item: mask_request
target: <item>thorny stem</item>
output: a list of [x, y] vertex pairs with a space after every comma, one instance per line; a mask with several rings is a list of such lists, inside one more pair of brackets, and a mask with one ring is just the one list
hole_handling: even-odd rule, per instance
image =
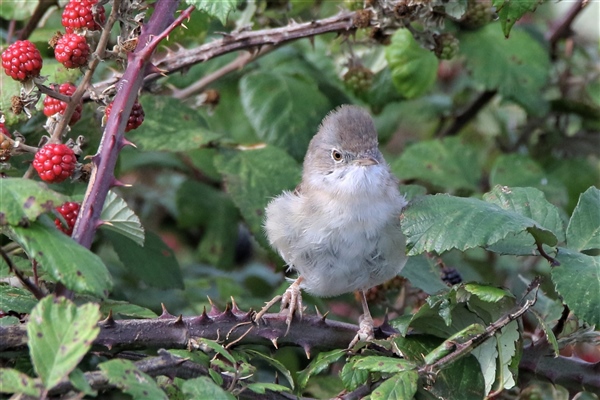
[[8, 255], [0, 246], [0, 254], [8, 266], [10, 271], [14, 274], [24, 287], [25, 287], [37, 298], [35, 299], [41, 300], [45, 295], [38, 286], [33, 283], [26, 277], [17, 269]]
[[258, 51], [241, 53], [236, 59], [215, 71], [201, 78], [200, 80], [184, 89], [179, 90], [174, 88], [173, 91], [173, 97], [179, 99], [185, 99], [196, 93], [200, 92], [213, 82], [234, 71], [239, 70], [249, 63], [273, 50], [274, 46], [264, 46]]
[[180, 1], [166, 0], [159, 0], [155, 5], [155, 9], [148, 23], [144, 25], [135, 50], [130, 54], [126, 70], [121, 79], [119, 88], [113, 102], [113, 111], [109, 117], [97, 152], [93, 159], [93, 168], [86, 194], [81, 206], [79, 217], [75, 225], [72, 236], [78, 243], [85, 247], [90, 248], [97, 227], [101, 223], [100, 215], [107, 193], [116, 182], [114, 171], [119, 151], [128, 143], [124, 137], [124, 130], [131, 110], [144, 79], [144, 73], [151, 64], [150, 60], [160, 41], [185, 20], [189, 17], [194, 7], [188, 7], [176, 20], [174, 16]]
[[550, 264], [553, 267], [560, 266], [560, 262], [546, 253], [544, 249], [542, 244], [536, 240], [536, 245], [537, 249], [541, 256], [547, 260]]
[[537, 299], [537, 290], [541, 282], [538, 281], [532, 288], [528, 288], [528, 291], [535, 290], [533, 298], [524, 302], [524, 304], [514, 311], [502, 317], [488, 326], [484, 332], [461, 344], [456, 344], [456, 350], [432, 364], [423, 366], [419, 369], [419, 373], [430, 374], [440, 370], [464, 356], [472, 352], [477, 347], [490, 338], [498, 331], [513, 321], [520, 317], [530, 308], [534, 305]]
[[576, 0], [576, 1], [562, 19], [554, 24], [551, 30], [547, 32], [546, 39], [550, 43], [552, 55], [556, 52], [556, 46], [559, 40], [568, 36], [572, 33], [571, 28], [572, 23], [583, 9], [589, 4], [589, 0]]
[[[292, 23], [283, 27], [252, 31], [247, 31], [228, 34], [222, 39], [205, 44], [193, 49], [183, 49], [175, 51], [169, 51], [156, 57], [154, 62], [161, 72], [147, 75], [144, 79], [144, 84], [154, 81], [164, 74], [170, 74], [190, 67], [194, 65], [235, 51], [251, 49], [260, 49], [266, 45], [277, 46], [303, 38], [309, 38], [323, 34], [333, 32], [351, 34], [355, 29], [354, 20], [356, 13], [352, 12], [344, 12], [332, 17], [300, 24]], [[115, 84], [118, 78], [112, 78], [95, 85], [96, 90], [101, 91]]]

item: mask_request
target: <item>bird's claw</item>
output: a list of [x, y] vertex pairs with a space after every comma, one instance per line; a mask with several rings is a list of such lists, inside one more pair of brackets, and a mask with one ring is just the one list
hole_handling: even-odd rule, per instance
[[361, 315], [359, 322], [359, 329], [356, 335], [350, 343], [348, 347], [349, 350], [353, 348], [359, 341], [369, 341], [374, 339], [374, 323], [372, 317], [369, 315]]
[[281, 302], [281, 306], [280, 313], [286, 313], [286, 326], [287, 324], [286, 335], [288, 334], [292, 322], [294, 313], [297, 313], [300, 319], [302, 319], [302, 314], [303, 310], [301, 289], [300, 288], [298, 280], [297, 280], [285, 291], [282, 297]]
[[286, 314], [286, 323], [287, 327], [285, 335], [289, 332], [294, 313], [297, 313], [300, 319], [302, 318], [303, 306], [300, 285], [303, 279], [300, 277], [295, 281], [293, 282], [283, 295], [277, 296], [266, 304], [254, 317], [254, 321], [258, 322], [271, 307], [279, 301], [281, 302], [280, 314]]

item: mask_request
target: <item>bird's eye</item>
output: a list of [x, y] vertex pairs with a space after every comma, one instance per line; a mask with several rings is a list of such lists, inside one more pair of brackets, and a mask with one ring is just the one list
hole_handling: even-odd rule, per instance
[[342, 156], [341, 152], [335, 149], [333, 149], [331, 155], [334, 161], [338, 162], [342, 160], [343, 156]]

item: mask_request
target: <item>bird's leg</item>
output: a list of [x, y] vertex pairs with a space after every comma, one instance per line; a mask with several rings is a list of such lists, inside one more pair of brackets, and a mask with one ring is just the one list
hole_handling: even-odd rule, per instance
[[300, 285], [304, 278], [301, 276], [296, 279], [284, 293], [283, 295], [278, 295], [270, 301], [262, 308], [260, 312], [255, 315], [254, 320], [258, 322], [266, 312], [276, 303], [281, 300], [281, 306], [280, 313], [283, 313], [287, 308], [286, 325], [287, 325], [286, 336], [289, 331], [294, 313], [298, 312], [299, 317], [302, 318], [302, 313], [303, 309], [302, 304], [302, 299]]
[[364, 290], [360, 290], [362, 307], [363, 307], [363, 314], [359, 319], [359, 329], [355, 337], [350, 343], [348, 348], [350, 349], [360, 341], [368, 341], [374, 339], [374, 323], [369, 309]]

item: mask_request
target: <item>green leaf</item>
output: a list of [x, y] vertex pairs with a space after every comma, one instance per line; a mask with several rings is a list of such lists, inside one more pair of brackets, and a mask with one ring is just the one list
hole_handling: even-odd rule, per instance
[[[36, 8], [37, 2], [21, 1], [8, 1], [3, 3], [1, 8], [0, 6], [0, 17], [6, 20], [15, 20], [19, 21], [28, 20], [33, 14]], [[7, 110], [3, 106], [2, 109]]]
[[508, 38], [512, 27], [525, 13], [534, 11], [541, 2], [541, 0], [521, 0], [517, 1], [505, 0], [492, 0], [492, 4], [496, 9], [496, 14], [498, 15], [504, 35]]
[[1, 206], [0, 215], [0, 226], [7, 225], [25, 225], [30, 221], [36, 220], [39, 215], [52, 211], [67, 200], [63, 196], [49, 189], [46, 184], [29, 179], [13, 178], [0, 179], [0, 202]]
[[418, 372], [413, 370], [409, 370], [407, 371], [403, 371], [394, 375], [386, 380], [378, 387], [374, 390], [370, 397], [371, 400], [409, 400], [413, 398], [417, 391], [417, 384], [419, 377]]
[[464, 328], [451, 336], [441, 344], [430, 352], [424, 356], [424, 360], [425, 364], [432, 365], [453, 352], [456, 348], [456, 344], [463, 344], [477, 336], [485, 332], [485, 327], [477, 322]]
[[590, 256], [564, 248], [559, 248], [556, 258], [560, 263], [560, 266], [552, 268], [552, 279], [556, 286], [557, 292], [563, 297], [564, 301], [576, 315], [592, 325], [600, 326], [600, 256]]
[[492, 186], [501, 185], [512, 187], [533, 187], [538, 189], [545, 193], [547, 199], [553, 204], [566, 204], [568, 197], [565, 187], [560, 181], [550, 176], [543, 170], [539, 164], [526, 155], [516, 154], [514, 153], [501, 155], [495, 160], [490, 173], [490, 183]]
[[249, 349], [243, 350], [252, 357], [257, 358], [267, 363], [279, 371], [286, 379], [290, 385], [291, 388], [294, 389], [294, 381], [290, 372], [281, 362], [273, 358], [269, 357], [262, 353], [255, 350]]
[[428, 258], [424, 255], [417, 255], [419, 256], [409, 257], [406, 264], [399, 274], [408, 279], [414, 287], [418, 288], [430, 295], [448, 289], [448, 286], [442, 282], [440, 270], [439, 266], [430, 258]]
[[195, 6], [199, 10], [204, 12], [211, 16], [219, 19], [224, 26], [227, 21], [228, 14], [236, 8], [238, 0], [221, 0], [217, 1], [211, 0], [186, 0], [187, 4]]
[[457, 20], [459, 20], [465, 13], [467, 9], [468, 5], [468, 0], [462, 0], [450, 1], [438, 0], [433, 2], [432, 1], [432, 6], [440, 6], [444, 7], [444, 13], [449, 16]]
[[298, 389], [301, 390], [305, 388], [310, 378], [311, 377], [318, 374], [326, 369], [333, 363], [338, 361], [342, 357], [346, 354], [346, 351], [342, 349], [338, 349], [327, 352], [323, 352], [318, 355], [306, 368], [298, 373], [297, 377], [297, 381]]
[[48, 273], [50, 277], [62, 283], [69, 289], [78, 293], [86, 293], [106, 298], [112, 285], [112, 280], [106, 267], [98, 256], [86, 248], [78, 244], [74, 240], [58, 231], [54, 226], [50, 227], [39, 222], [35, 222], [26, 228], [16, 226], [12, 228], [12, 238], [21, 245], [30, 258], [36, 259], [43, 270]]
[[121, 197], [112, 191], [108, 191], [100, 218], [103, 222], [103, 228], [112, 230], [121, 234], [136, 242], [140, 246], [144, 246], [144, 229], [139, 218]]
[[65, 298], [56, 298], [52, 296], [47, 296], [38, 303], [31, 313], [30, 318], [27, 324], [28, 344], [33, 365], [36, 372], [40, 377], [46, 389], [51, 390], [75, 368], [90, 348], [100, 331], [96, 324], [101, 319], [98, 304], [88, 303], [78, 307]]
[[0, 286], [0, 310], [5, 312], [12, 311], [19, 313], [30, 313], [31, 309], [37, 304], [36, 298], [28, 291], [22, 288], [10, 286], [9, 284], [1, 283]]
[[205, 352], [208, 352], [205, 350], [210, 350], [218, 354], [228, 360], [231, 364], [235, 365], [237, 363], [235, 358], [231, 354], [231, 353], [220, 344], [213, 340], [208, 339], [204, 338], [198, 338], [196, 340], [200, 348]]
[[354, 368], [354, 362], [349, 362], [345, 364], [340, 373], [340, 378], [344, 384], [344, 388], [349, 392], [353, 391], [360, 386], [366, 383], [369, 377], [369, 372], [365, 370], [362, 370]]
[[167, 400], [167, 396], [159, 387], [152, 377], [140, 371], [132, 361], [121, 359], [113, 359], [113, 360], [101, 363], [98, 367], [104, 372], [110, 384], [115, 385], [125, 393], [133, 397], [134, 400], [156, 399], [157, 400], [162, 399]]
[[480, 163], [477, 150], [471, 146], [463, 143], [460, 138], [453, 137], [440, 140], [434, 140], [418, 142], [408, 147], [391, 165], [392, 170], [397, 177], [402, 180], [417, 179], [430, 183], [437, 187], [450, 190], [465, 189], [477, 192], [481, 176]]
[[401, 28], [394, 33], [391, 39], [391, 44], [385, 48], [385, 56], [391, 71], [392, 81], [394, 85], [401, 95], [408, 99], [420, 96], [427, 92], [435, 82], [437, 75], [437, 71], [439, 62], [435, 55], [430, 51], [423, 48], [414, 38], [408, 29]]
[[530, 308], [532, 309], [527, 310], [534, 315], [539, 322], [539, 326], [543, 331], [548, 342], [551, 346], [555, 357], [559, 357], [559, 351], [560, 351], [558, 342], [554, 333], [552, 330], [552, 327], [548, 326], [548, 325], [542, 316], [535, 308]]
[[368, 356], [354, 361], [354, 369], [365, 370], [370, 372], [393, 373], [401, 371], [410, 370], [416, 368], [415, 364], [406, 360], [393, 357], [377, 356]]
[[[550, 68], [550, 62], [548, 52], [542, 45], [525, 31], [520, 29], [514, 30], [510, 39], [505, 39], [494, 24], [489, 24], [476, 31], [464, 33], [460, 38], [460, 44], [461, 52], [467, 57], [466, 64], [471, 70], [473, 78], [488, 90], [498, 90], [501, 95], [525, 107], [531, 114], [540, 116], [545, 114], [549, 108], [547, 102], [541, 95], [541, 91], [546, 85]], [[518, 0], [510, 3], [519, 4]]]
[[0, 368], [0, 393], [9, 393], [22, 394], [34, 397], [35, 398], [41, 398], [42, 389], [43, 389], [42, 385], [34, 379], [23, 373], [14, 369], [4, 368]]
[[475, 247], [487, 247], [510, 235], [526, 231], [533, 235], [535, 239], [542, 243], [552, 246], [556, 245], [557, 240], [553, 233], [544, 228], [534, 221], [516, 213], [504, 210], [497, 206], [474, 198], [461, 198], [442, 194], [433, 196], [426, 196], [416, 200], [403, 212], [401, 220], [403, 231], [407, 238], [408, 255], [414, 255], [427, 251], [439, 253], [455, 248], [462, 251]]
[[277, 392], [291, 392], [290, 388], [285, 386], [273, 383], [249, 383], [246, 387], [256, 393], [265, 394], [267, 390]]
[[591, 186], [588, 190], [581, 195], [567, 227], [567, 246], [571, 249], [582, 251], [596, 249], [600, 249], [600, 189]]
[[144, 247], [140, 247], [132, 240], [128, 238], [107, 230], [104, 234], [109, 239], [118, 255], [120, 260], [125, 265], [126, 269], [150, 286], [163, 289], [181, 289], [184, 287], [183, 280], [179, 265], [172, 250], [164, 243], [160, 237], [152, 232], [146, 232], [145, 243]]
[[240, 94], [245, 113], [260, 139], [267, 143], [284, 149], [297, 160], [302, 159], [305, 153], [311, 138], [316, 133], [321, 120], [331, 108], [329, 101], [319, 90], [315, 82], [304, 75], [292, 75], [271, 71], [260, 71], [245, 75], [240, 81]]
[[122, 301], [108, 299], [100, 303], [100, 310], [103, 315], [108, 315], [110, 311], [114, 315], [118, 315], [123, 316], [129, 318], [155, 318], [158, 316], [151, 310], [137, 305]]
[[215, 159], [215, 165], [223, 176], [226, 189], [241, 212], [254, 236], [263, 246], [268, 247], [268, 243], [264, 234], [263, 228], [265, 207], [271, 199], [285, 190], [292, 190], [300, 180], [301, 170], [298, 164], [284, 151], [271, 146], [257, 149], [237, 151], [225, 150]]
[[88, 382], [84, 373], [80, 368], [75, 368], [69, 375], [69, 380], [75, 389], [83, 393], [88, 396], [93, 396], [93, 397], [97, 396], [97, 391], [92, 389], [91, 385]]
[[[484, 195], [485, 201], [495, 204], [506, 210], [515, 212], [535, 221], [545, 228], [553, 232], [556, 236], [559, 242], [563, 242], [565, 237], [563, 223], [561, 216], [557, 207], [547, 201], [542, 191], [534, 188], [524, 188], [512, 187], [512, 188], [496, 185], [491, 192]], [[525, 255], [530, 255], [534, 253], [535, 246], [535, 242], [532, 237], [523, 232], [523, 233], [513, 236], [499, 242], [488, 248], [489, 250], [504, 254]]]
[[503, 299], [508, 296], [513, 297], [510, 293], [503, 289], [491, 286], [473, 283], [468, 283], [464, 285], [464, 289], [468, 292], [477, 296], [483, 301], [488, 302], [495, 303]]
[[198, 378], [190, 379], [184, 382], [181, 389], [185, 396], [185, 399], [193, 400], [200, 399], [223, 400], [234, 400], [235, 398], [233, 395], [224, 390], [213, 382], [209, 377], [199, 377]]
[[[218, 140], [223, 136], [209, 130], [205, 121], [198, 111], [192, 109], [173, 97], [152, 95], [140, 97], [140, 101], [146, 116], [143, 124], [138, 128], [127, 133], [127, 139], [134, 143], [139, 149], [146, 151], [158, 151], [181, 152], [205, 146], [214, 141]], [[222, 2], [213, 2], [217, 4]]]
[[216, 266], [226, 268], [234, 266], [236, 239], [238, 232], [239, 214], [235, 205], [229, 195], [206, 184], [189, 180], [180, 185], [176, 197], [178, 214], [177, 219], [179, 226], [184, 227], [203, 228], [203, 233], [199, 248], [200, 260]]
[[453, 363], [447, 368], [440, 371], [436, 376], [435, 382], [432, 387], [426, 389], [437, 398], [448, 399], [475, 400], [480, 400], [486, 397], [485, 387], [485, 383], [480, 366], [473, 356], [468, 356]]

